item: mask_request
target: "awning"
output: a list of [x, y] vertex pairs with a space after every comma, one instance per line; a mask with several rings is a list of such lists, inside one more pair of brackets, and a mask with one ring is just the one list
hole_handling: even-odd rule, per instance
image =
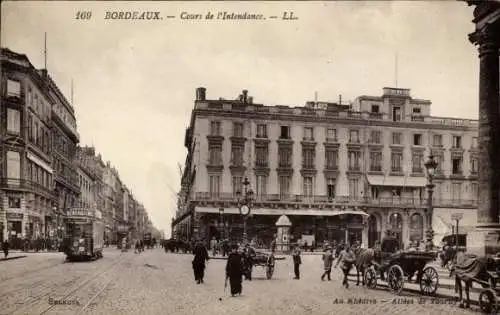
[[370, 185], [375, 186], [381, 186], [404, 187], [425, 187], [427, 183], [427, 179], [424, 177], [414, 177], [410, 176], [406, 177], [400, 176], [391, 176], [371, 175], [367, 175], [367, 179]]
[[53, 174], [53, 169], [46, 163], [37, 157], [30, 153], [27, 153], [27, 158], [36, 164], [44, 169], [51, 174]]
[[449, 235], [454, 230], [451, 228], [456, 226], [456, 221], [452, 220], [451, 215], [461, 213], [463, 216], [459, 223], [459, 234], [465, 234], [474, 229], [474, 228], [477, 223], [477, 209], [469, 209], [447, 208], [434, 208], [433, 212], [432, 223], [432, 228], [434, 231], [436, 236], [435, 239], [442, 239], [445, 235]]
[[[279, 209], [257, 208], [251, 208], [251, 214], [256, 215], [274, 215], [278, 216], [285, 215], [291, 215], [314, 216], [336, 216], [345, 214], [369, 216], [366, 212], [352, 209], [353, 210], [338, 210], [326, 209], [322, 210], [316, 209]], [[205, 207], [195, 207], [195, 212], [200, 213], [210, 213], [219, 214], [219, 208]], [[240, 214], [239, 209], [237, 208], [224, 208], [224, 214]]]

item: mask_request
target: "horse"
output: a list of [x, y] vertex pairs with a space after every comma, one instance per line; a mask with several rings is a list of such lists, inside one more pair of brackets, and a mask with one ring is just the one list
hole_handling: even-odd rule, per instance
[[[500, 260], [483, 256], [479, 257], [475, 255], [469, 255], [463, 254], [463, 257], [457, 258], [457, 263], [453, 265], [450, 274], [455, 276], [455, 292], [459, 292], [459, 298], [461, 302], [459, 306], [462, 308], [470, 308], [470, 298], [469, 291], [473, 282], [479, 282], [483, 288], [487, 288], [491, 283], [492, 279], [488, 271], [493, 271], [500, 272]], [[465, 293], [466, 299], [463, 301], [463, 292], [462, 281], [465, 286]]]
[[364, 277], [364, 273], [365, 269], [369, 267], [374, 259], [376, 254], [376, 250], [371, 248], [367, 249], [359, 248], [355, 248], [354, 252], [356, 259], [355, 263], [357, 280], [356, 285], [359, 286], [360, 279], [359, 278], [361, 272], [362, 282], [363, 287], [365, 284]]

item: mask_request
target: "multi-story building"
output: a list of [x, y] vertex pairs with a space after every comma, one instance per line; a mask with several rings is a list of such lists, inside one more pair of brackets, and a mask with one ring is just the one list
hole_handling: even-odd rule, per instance
[[116, 190], [118, 174], [116, 170], [109, 161], [108, 161], [104, 170], [103, 178], [104, 184], [104, 208], [103, 217], [106, 224], [106, 231], [105, 236], [110, 242], [115, 243], [116, 239], [115, 240], [116, 235], [114, 227], [115, 225], [116, 207], [117, 207], [115, 198], [117, 193]]
[[44, 235], [45, 230], [45, 217], [51, 216], [54, 199], [53, 186], [52, 149], [51, 136], [52, 106], [56, 101], [50, 91], [51, 82], [45, 70], [36, 70], [25, 55], [13, 52], [5, 48], [1, 48], [1, 98], [0, 109], [1, 121], [5, 122], [0, 125], [1, 142], [0, 197], [0, 226], [2, 239], [10, 239], [13, 247], [19, 247], [21, 237], [33, 238]]
[[[51, 231], [46, 231], [51, 235], [55, 229], [61, 230], [62, 224], [61, 215], [66, 214], [67, 210], [76, 206], [80, 191], [79, 184], [75, 161], [76, 149], [79, 142], [79, 137], [74, 109], [53, 81], [49, 76], [49, 87], [51, 96], [55, 101], [52, 106], [52, 124], [51, 128], [52, 134], [52, 151], [54, 174], [54, 181], [55, 185], [54, 190], [56, 201], [52, 217], [46, 217], [46, 222], [51, 222]], [[49, 228], [47, 223], [46, 228]]]
[[[475, 222], [477, 197], [477, 120], [434, 117], [430, 115], [431, 101], [411, 98], [410, 89], [384, 88], [382, 96], [360, 96], [348, 105], [328, 102], [307, 102], [305, 106], [296, 107], [256, 105], [245, 90], [237, 100], [207, 100], [205, 88], [198, 88], [196, 100], [189, 127], [186, 132], [185, 145], [188, 151], [183, 174], [177, 212], [172, 228], [178, 238], [198, 237], [206, 240], [223, 235], [238, 239], [243, 235], [243, 219], [239, 212], [236, 192], [243, 191], [242, 181], [246, 176], [254, 193], [252, 215], [248, 220], [248, 234], [269, 243], [274, 236], [276, 220], [282, 215], [287, 215], [292, 223], [291, 237], [295, 240], [312, 235], [317, 243], [326, 240], [358, 240], [370, 246], [387, 232], [393, 233], [404, 245], [410, 240], [423, 240], [430, 221], [437, 237], [451, 231], [451, 214], [458, 211], [464, 214], [464, 222]], [[433, 212], [432, 217], [427, 214], [427, 180], [424, 163], [432, 153], [438, 163], [434, 183]], [[342, 210], [355, 210], [352, 215]], [[219, 211], [223, 207], [223, 221]]]
[[92, 166], [92, 160], [88, 158], [83, 150], [77, 150], [77, 155], [76, 159], [78, 168], [77, 167], [78, 181], [80, 187], [80, 191], [79, 198], [75, 204], [70, 210], [72, 213], [82, 211], [86, 213], [95, 213], [95, 210], [97, 210], [96, 189], [97, 187], [96, 183], [98, 176], [94, 173], [94, 169]]

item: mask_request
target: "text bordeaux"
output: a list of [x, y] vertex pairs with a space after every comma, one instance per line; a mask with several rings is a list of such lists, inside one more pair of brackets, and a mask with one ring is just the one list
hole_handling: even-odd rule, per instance
[[162, 20], [162, 17], [160, 16], [160, 12], [154, 12], [146, 11], [142, 12], [134, 11], [106, 11], [105, 18], [105, 19], [120, 20]]

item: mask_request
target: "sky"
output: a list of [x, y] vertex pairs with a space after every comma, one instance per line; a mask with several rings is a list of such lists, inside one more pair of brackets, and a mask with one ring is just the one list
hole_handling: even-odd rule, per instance
[[[69, 100], [72, 79], [74, 83], [73, 103], [82, 145], [91, 145], [116, 167], [122, 180], [145, 206], [155, 226], [169, 235], [171, 219], [175, 214], [176, 202], [174, 193], [180, 186], [179, 162], [183, 166], [187, 152], [183, 145], [185, 130], [189, 124], [197, 87], [206, 87], [208, 99], [234, 99], [245, 88], [256, 102], [271, 105], [302, 106], [317, 93], [319, 101], [336, 101], [340, 93], [343, 100], [351, 100], [360, 95], [381, 95], [384, 86], [410, 88], [412, 97], [432, 100], [431, 115], [438, 116], [478, 119], [478, 80], [479, 62], [476, 49], [466, 38], [474, 29], [472, 8], [460, 1], [287, 2], [82, 2], [29, 2], [2, 2], [0, 45], [27, 56], [35, 67], [44, 68], [44, 33], [47, 32], [47, 69]], [[180, 20], [181, 13], [199, 14], [224, 12], [253, 13], [280, 17], [261, 21], [207, 20]], [[106, 11], [158, 11], [163, 20], [105, 20]], [[89, 20], [76, 19], [77, 12], [92, 12]], [[292, 12], [299, 20], [282, 20], [283, 12]]]

